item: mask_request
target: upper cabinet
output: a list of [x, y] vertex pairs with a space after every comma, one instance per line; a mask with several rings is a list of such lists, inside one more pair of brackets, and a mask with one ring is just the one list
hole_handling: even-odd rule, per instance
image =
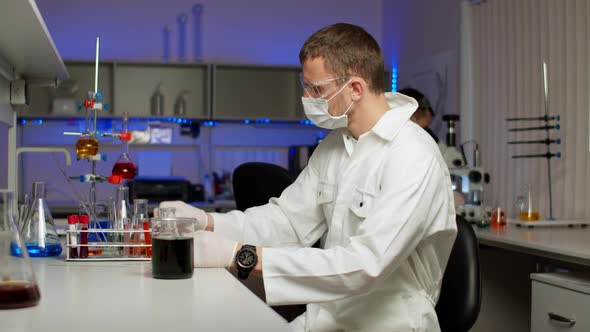
[[[115, 101], [113, 111], [115, 115], [120, 115], [124, 112], [128, 112], [132, 116], [158, 116], [196, 118], [209, 118], [210, 111], [209, 102], [209, 66], [202, 64], [145, 64], [117, 63], [115, 69], [115, 87], [114, 91]], [[163, 107], [151, 107], [161, 103]]]
[[[168, 64], [154, 63], [112, 62], [104, 61], [99, 66], [99, 91], [103, 91], [105, 98], [104, 102], [110, 104], [109, 110], [101, 112], [98, 116], [119, 117], [126, 111], [131, 117], [179, 117], [195, 119], [234, 120], [252, 120], [263, 119], [289, 121], [297, 121], [305, 119], [301, 99], [303, 93], [299, 78], [301, 71], [300, 67], [214, 64]], [[94, 79], [94, 62], [66, 62], [71, 79], [58, 89], [33, 89], [30, 93], [36, 95], [26, 115], [61, 116], [83, 116], [83, 112], [75, 109], [75, 104], [83, 101], [88, 91], [93, 89]], [[388, 92], [391, 88], [391, 72], [385, 72], [385, 87]]]
[[300, 69], [295, 67], [277, 67], [222, 65], [215, 65], [213, 73], [213, 119], [252, 119], [263, 118], [285, 120], [299, 120], [304, 118], [301, 101], [302, 90], [299, 80]]
[[2, 85], [0, 89], [0, 122], [13, 126], [13, 111], [9, 104], [8, 84], [17, 79], [25, 79], [30, 84], [50, 84], [58, 80], [68, 79], [68, 72], [56, 48], [36, 5], [35, 0], [1, 0], [0, 5], [0, 78]]

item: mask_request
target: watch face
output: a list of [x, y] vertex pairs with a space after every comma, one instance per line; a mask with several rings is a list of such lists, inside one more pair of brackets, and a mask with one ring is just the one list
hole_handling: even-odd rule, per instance
[[255, 266], [257, 260], [255, 252], [251, 249], [247, 249], [245, 250], [241, 250], [238, 252], [237, 259], [237, 263], [242, 266], [240, 267], [246, 268], [250, 268], [254, 266]]

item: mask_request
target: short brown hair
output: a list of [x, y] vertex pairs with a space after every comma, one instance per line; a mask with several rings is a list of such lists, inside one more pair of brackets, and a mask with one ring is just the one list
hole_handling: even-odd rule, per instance
[[362, 28], [351, 24], [343, 23], [338, 23], [319, 30], [309, 37], [303, 45], [299, 54], [300, 63], [303, 64], [306, 60], [318, 57], [322, 57], [324, 61], [326, 68], [338, 76], [345, 76], [349, 75], [360, 76], [368, 82], [369, 90], [376, 94], [384, 92], [384, 62], [380, 47], [376, 40], [367, 32]]

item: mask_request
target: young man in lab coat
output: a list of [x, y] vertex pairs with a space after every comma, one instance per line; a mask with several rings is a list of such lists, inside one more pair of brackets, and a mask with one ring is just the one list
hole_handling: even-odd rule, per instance
[[[295, 331], [440, 331], [434, 307], [438, 299], [443, 275], [456, 233], [455, 213], [449, 173], [437, 146], [430, 136], [410, 119], [418, 105], [414, 99], [395, 93], [384, 93], [384, 66], [380, 48], [372, 36], [358, 26], [337, 23], [313, 34], [304, 44], [300, 53], [304, 94], [302, 100], [306, 114], [318, 127], [334, 129], [319, 145], [296, 181], [266, 205], [225, 214], [207, 213], [181, 202], [163, 202], [160, 207], [175, 207], [177, 216], [194, 217], [203, 231], [195, 232], [195, 267], [237, 268], [240, 278], [247, 278], [250, 273], [261, 277], [267, 301], [269, 305], [307, 304], [307, 311], [291, 323]], [[326, 239], [323, 250], [310, 247], [325, 233]]]

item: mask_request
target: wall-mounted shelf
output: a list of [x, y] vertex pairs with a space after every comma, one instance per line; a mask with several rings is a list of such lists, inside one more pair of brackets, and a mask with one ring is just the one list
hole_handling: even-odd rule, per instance
[[3, 0], [0, 4], [0, 56], [4, 61], [4, 68], [0, 72], [9, 81], [20, 75], [26, 78], [57, 79], [62, 80], [69, 78], [68, 72], [56, 48], [38, 9], [34, 0]]

